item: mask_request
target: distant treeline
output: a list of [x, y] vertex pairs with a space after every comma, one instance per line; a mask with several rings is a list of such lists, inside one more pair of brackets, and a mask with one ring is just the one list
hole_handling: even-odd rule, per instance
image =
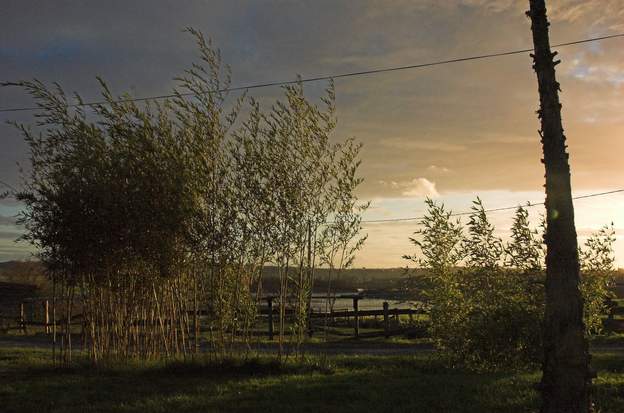
[[[403, 290], [404, 284], [407, 277], [406, 268], [350, 268], [342, 271], [341, 275], [336, 277], [335, 271], [332, 277], [332, 290], [340, 292], [353, 292], [359, 289], [397, 293]], [[39, 295], [51, 290], [51, 284], [45, 275], [44, 269], [41, 263], [37, 261], [9, 261], [0, 263], [0, 282], [33, 285], [38, 287]], [[278, 268], [273, 266], [266, 266], [263, 270], [262, 290], [270, 295], [279, 291], [279, 279]], [[327, 291], [329, 272], [328, 268], [317, 268], [315, 272], [314, 293], [323, 293]], [[624, 298], [624, 269], [619, 269], [617, 273], [615, 291], [618, 298]], [[414, 277], [423, 276], [426, 270], [418, 269], [409, 269], [409, 276]]]
[[[359, 289], [392, 292], [396, 293], [402, 290], [406, 276], [406, 270], [403, 268], [372, 269], [364, 268], [350, 268], [342, 270], [341, 274], [337, 276], [335, 269], [331, 275], [331, 290], [337, 292], [353, 292]], [[264, 292], [273, 293], [279, 291], [279, 281], [278, 268], [269, 266], [263, 269], [263, 275], [262, 286]], [[313, 290], [315, 294], [324, 293], [328, 291], [328, 282], [330, 278], [330, 271], [326, 268], [315, 268]]]
[[[341, 274], [337, 277], [335, 269], [332, 275], [332, 290], [342, 292], [351, 292], [359, 289], [392, 291], [400, 289], [405, 278], [405, 268], [351, 268], [342, 270]], [[51, 284], [47, 278], [42, 264], [37, 261], [9, 261], [0, 263], [0, 282], [35, 285], [42, 290], [51, 289]], [[267, 293], [274, 293], [279, 291], [279, 278], [278, 267], [266, 265], [263, 269], [262, 289]], [[316, 268], [315, 275], [314, 292], [318, 293], [327, 291], [327, 284], [330, 271], [326, 268]]]

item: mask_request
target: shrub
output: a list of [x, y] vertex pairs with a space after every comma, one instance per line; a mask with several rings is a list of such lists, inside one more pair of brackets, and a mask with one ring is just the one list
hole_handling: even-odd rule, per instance
[[476, 369], [494, 370], [502, 368], [527, 366], [539, 360], [541, 332], [541, 320], [543, 312], [542, 286], [538, 281], [542, 273], [533, 264], [522, 267], [511, 266], [515, 262], [525, 262], [525, 257], [540, 255], [539, 243], [534, 240], [535, 233], [529, 228], [526, 210], [520, 207], [516, 214], [511, 242], [506, 245], [494, 234], [495, 228], [488, 220], [482, 203], [478, 198], [473, 205], [466, 231], [459, 220], [451, 220], [452, 213], [431, 200], [427, 200], [428, 212], [421, 221], [422, 229], [416, 232], [419, 237], [411, 240], [422, 252], [422, 258], [407, 256], [421, 267], [429, 269], [425, 282], [419, 285], [424, 291], [431, 318], [430, 333], [439, 351], [451, 364], [459, 364]]
[[[542, 242], [543, 236], [537, 229], [531, 228], [526, 208], [518, 207], [513, 222], [510, 241], [506, 243], [496, 236], [494, 226], [489, 222], [481, 200], [475, 200], [466, 228], [444, 206], [427, 199], [427, 212], [419, 223], [422, 227], [411, 240], [420, 250], [420, 256], [403, 256], [428, 270], [424, 278], [411, 278], [409, 287], [418, 291], [425, 300], [430, 311], [430, 333], [438, 350], [449, 362], [480, 370], [494, 370], [504, 368], [526, 368], [540, 361], [542, 353], [542, 330], [544, 314], [545, 251]], [[582, 278], [580, 287], [584, 300], [584, 318], [588, 336], [602, 332], [602, 319], [609, 309], [605, 301], [610, 297], [614, 274], [613, 244], [615, 240], [613, 225], [605, 227], [588, 238], [580, 252]]]
[[611, 310], [607, 304], [609, 298], [614, 296], [612, 291], [615, 276], [613, 243], [615, 242], [615, 232], [612, 224], [602, 228], [596, 233], [591, 235], [586, 241], [583, 248], [579, 251], [581, 270], [581, 282], [580, 287], [584, 303], [584, 320], [586, 331], [588, 335], [600, 334], [603, 330], [603, 317]]

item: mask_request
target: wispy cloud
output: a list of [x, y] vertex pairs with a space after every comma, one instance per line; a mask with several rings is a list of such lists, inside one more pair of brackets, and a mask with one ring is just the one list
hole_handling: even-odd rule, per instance
[[435, 183], [423, 177], [419, 177], [410, 180], [397, 182], [395, 181], [391, 181], [387, 182], [382, 180], [378, 182], [384, 186], [391, 188], [395, 190], [400, 190], [401, 195], [408, 197], [429, 197], [434, 198], [439, 196]]
[[432, 165], [428, 165], [427, 170], [428, 172], [434, 175], [445, 175], [451, 173], [452, 171], [451, 169], [444, 166]]
[[439, 194], [436, 188], [436, 184], [432, 182], [425, 178], [416, 178], [411, 181], [402, 185], [403, 189], [402, 193], [404, 196], [415, 197], [438, 197]]
[[459, 144], [442, 142], [438, 140], [429, 140], [418, 137], [414, 137], [410, 138], [388, 138], [381, 140], [380, 144], [383, 146], [405, 150], [420, 150], [425, 151], [448, 152], [456, 152], [466, 150], [466, 146]]

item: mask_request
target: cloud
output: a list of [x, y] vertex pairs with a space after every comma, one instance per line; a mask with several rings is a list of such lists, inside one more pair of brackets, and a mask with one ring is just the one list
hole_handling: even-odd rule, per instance
[[455, 152], [462, 151], [466, 149], [464, 145], [442, 142], [438, 140], [427, 140], [417, 137], [411, 138], [388, 138], [384, 139], [379, 143], [383, 146], [405, 150], [419, 150], [426, 151], [449, 152]]
[[590, 23], [594, 26], [602, 25], [603, 26], [609, 26], [616, 23], [617, 19], [623, 16], [624, 0], [559, 0], [553, 2], [553, 5], [548, 7], [548, 12], [549, 16], [553, 22], [564, 22], [571, 23], [580, 22], [589, 18], [594, 20]]
[[[201, 30], [221, 49], [224, 61], [232, 66], [234, 86], [293, 78], [299, 72], [305, 77], [421, 63], [471, 55], [531, 47], [530, 23], [524, 14], [529, 2], [514, 0], [369, 0], [353, 1], [213, 0], [150, 0], [94, 2], [69, 1], [5, 1], [0, 16], [0, 72], [4, 81], [35, 77], [47, 82], [58, 81], [70, 91], [77, 90], [88, 100], [99, 98], [95, 74], [105, 78], [116, 93], [133, 89], [139, 97], [169, 93], [172, 81], [197, 55], [192, 39], [181, 30], [188, 25]], [[335, 137], [354, 136], [363, 143], [361, 172], [365, 180], [358, 193], [362, 199], [396, 197], [409, 201], [409, 194], [437, 195], [437, 189], [475, 193], [497, 189], [541, 191], [543, 172], [536, 114], [538, 99], [535, 77], [528, 54], [367, 76], [336, 79], [338, 129]], [[561, 82], [565, 126], [571, 155], [575, 188], [617, 188], [624, 179], [620, 158], [624, 148], [624, 84], [620, 82], [624, 58], [621, 40], [562, 48], [557, 73]], [[552, 21], [551, 42], [556, 43], [624, 31], [624, 0], [549, 0], [548, 12]], [[28, 162], [26, 143], [4, 119], [30, 123], [33, 115], [25, 112], [5, 116], [0, 124], [0, 178], [17, 186], [19, 175], [15, 162]], [[0, 108], [31, 106], [33, 102], [16, 88], [0, 88]], [[251, 90], [250, 95], [268, 101], [280, 93], [279, 87]], [[324, 84], [307, 83], [305, 89], [314, 98]], [[0, 207], [11, 201], [0, 199]]]
[[596, 83], [607, 82], [615, 86], [619, 86], [624, 84], [624, 66], [617, 64], [607, 64], [593, 65], [577, 58], [573, 62], [573, 67], [567, 72], [577, 79], [582, 81]]
[[427, 171], [433, 174], [440, 175], [447, 174], [452, 172], [452, 170], [446, 167], [442, 166], [432, 165], [427, 166]]
[[430, 197], [434, 198], [439, 196], [435, 183], [423, 177], [422, 177], [401, 181], [391, 181], [379, 180], [378, 182], [382, 187], [389, 188], [395, 191], [399, 191], [402, 196], [411, 197]]
[[521, 136], [510, 134], [490, 134], [483, 136], [479, 137], [473, 140], [474, 143], [483, 144], [495, 144], [514, 145], [518, 145], [535, 144], [539, 139], [534, 136]]
[[432, 182], [425, 178], [416, 178], [411, 181], [399, 184], [402, 189], [402, 195], [412, 197], [430, 197], [432, 198], [440, 196], [436, 188], [436, 184]]

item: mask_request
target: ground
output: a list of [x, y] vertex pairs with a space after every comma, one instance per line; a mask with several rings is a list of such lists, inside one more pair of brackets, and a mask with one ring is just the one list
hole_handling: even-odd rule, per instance
[[[50, 350], [46, 348], [21, 349], [6, 347], [0, 349], [0, 396], [2, 412], [237, 412], [414, 412], [535, 412], [540, 401], [532, 386], [540, 379], [537, 371], [521, 373], [478, 373], [446, 368], [431, 351], [404, 355], [337, 354], [330, 356], [315, 355], [282, 363], [275, 362], [275, 355], [264, 354], [216, 362], [205, 358], [194, 360], [151, 363], [116, 364], [96, 369], [80, 363], [72, 369], [57, 369], [51, 364]], [[619, 350], [594, 352], [594, 365], [600, 374], [595, 383], [595, 400], [599, 413], [624, 411], [624, 354]]]

